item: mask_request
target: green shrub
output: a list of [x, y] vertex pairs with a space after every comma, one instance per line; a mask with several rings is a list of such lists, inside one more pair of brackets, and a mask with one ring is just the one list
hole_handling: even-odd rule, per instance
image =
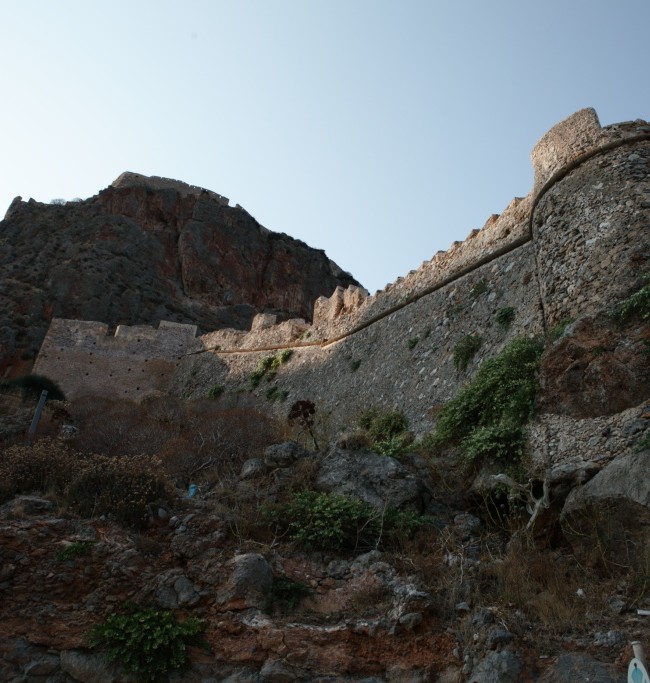
[[291, 501], [280, 507], [279, 514], [275, 519], [285, 528], [290, 539], [307, 550], [319, 549], [340, 550], [371, 546], [376, 538], [378, 531], [371, 507], [357, 499], [332, 494], [304, 491], [294, 495]]
[[95, 542], [96, 541], [75, 541], [58, 553], [56, 557], [56, 561], [64, 561], [86, 556], [90, 555]]
[[488, 284], [486, 279], [482, 278], [472, 287], [470, 291], [470, 295], [473, 299], [477, 299], [480, 295], [488, 291]]
[[359, 418], [358, 422], [361, 427], [366, 430], [375, 441], [387, 441], [396, 436], [408, 430], [409, 426], [406, 416], [401, 411], [387, 412], [381, 412], [378, 408], [374, 407], [362, 413]]
[[622, 325], [635, 318], [645, 321], [650, 321], [650, 283], [626, 299], [620, 302], [615, 309], [613, 316], [614, 320]]
[[279, 362], [280, 364], [284, 364], [293, 356], [294, 352], [292, 349], [284, 349], [280, 354], [279, 358]]
[[295, 609], [303, 598], [312, 594], [313, 592], [311, 588], [304, 584], [293, 580], [285, 576], [274, 577], [273, 583], [268, 593], [264, 608], [265, 611], [270, 614], [274, 612], [277, 608], [284, 614]]
[[277, 385], [273, 385], [266, 390], [265, 395], [266, 399], [272, 402], [275, 401], [285, 401], [289, 394], [289, 391], [287, 390], [280, 389]]
[[379, 454], [397, 458], [403, 453], [405, 448], [412, 442], [412, 435], [408, 430], [410, 426], [405, 415], [401, 411], [383, 412], [379, 408], [374, 407], [361, 414], [358, 420], [359, 426], [367, 432], [370, 439], [370, 449]]
[[518, 461], [523, 454], [524, 436], [522, 428], [504, 425], [487, 426], [477, 427], [463, 440], [462, 449], [462, 457], [465, 464], [469, 465], [487, 460], [493, 461], [500, 461], [506, 463]]
[[453, 361], [456, 369], [461, 371], [465, 371], [469, 363], [481, 346], [482, 344], [482, 336], [470, 334], [462, 338], [456, 345], [454, 349]]
[[265, 516], [268, 523], [287, 533], [290, 540], [307, 550], [337, 551], [366, 549], [383, 545], [389, 545], [396, 540], [412, 534], [423, 524], [423, 520], [415, 513], [389, 509], [382, 514], [361, 500], [345, 496], [311, 491], [303, 491], [295, 494], [289, 502], [266, 511]]
[[216, 399], [224, 393], [225, 389], [224, 385], [213, 385], [209, 390], [207, 396], [212, 399]]
[[497, 324], [501, 327], [505, 329], [509, 328], [513, 321], [515, 316], [516, 311], [514, 307], [506, 307], [498, 309], [495, 315], [495, 320]]
[[294, 353], [292, 349], [284, 349], [279, 355], [271, 356], [267, 356], [260, 359], [256, 368], [250, 376], [250, 381], [253, 388], [257, 388], [264, 377], [269, 382], [274, 379], [280, 366], [288, 361]]
[[443, 406], [434, 433], [434, 440], [437, 445], [458, 444], [464, 457], [468, 462], [477, 463], [483, 458], [515, 459], [522, 453], [524, 437], [522, 427], [533, 415], [538, 370], [542, 347], [538, 342], [525, 338], [516, 338], [497, 356], [485, 361], [477, 371], [469, 385], [460, 390], [456, 397]]
[[548, 335], [551, 341], [557, 341], [563, 336], [566, 329], [573, 321], [573, 318], [566, 318], [561, 321], [553, 327], [549, 331]]
[[94, 627], [89, 636], [89, 644], [93, 647], [100, 647], [106, 651], [109, 658], [118, 661], [126, 671], [134, 673], [143, 681], [155, 681], [171, 670], [180, 668], [188, 661], [187, 644], [201, 644], [204, 625], [200, 620], [191, 617], [180, 624], [172, 612], [156, 610], [146, 610], [124, 615], [113, 614], [107, 617], [104, 623]]
[[359, 368], [361, 364], [361, 360], [357, 359], [351, 361], [350, 366], [351, 372], [356, 372]]
[[650, 450], [650, 433], [639, 440], [636, 444], [634, 448], [635, 452], [640, 452], [644, 450]]
[[45, 376], [34, 374], [27, 375], [9, 380], [0, 384], [0, 392], [10, 391], [14, 389], [20, 390], [23, 400], [30, 398], [38, 399], [44, 389], [48, 392], [48, 400], [65, 400], [65, 395], [57, 383]]
[[419, 337], [414, 337], [416, 338], [411, 338], [407, 340], [406, 345], [409, 350], [413, 350], [418, 343], [419, 341]]

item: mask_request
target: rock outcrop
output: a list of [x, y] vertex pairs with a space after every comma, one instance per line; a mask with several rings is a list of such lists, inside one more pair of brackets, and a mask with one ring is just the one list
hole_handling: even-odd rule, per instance
[[0, 226], [0, 373], [11, 364], [15, 375], [30, 367], [52, 317], [97, 320], [109, 324], [157, 324], [160, 319], [195, 324], [205, 331], [226, 327], [248, 329], [256, 312], [272, 312], [280, 318], [311, 318], [314, 301], [320, 296], [329, 296], [340, 285], [359, 284], [318, 250], [288, 236], [267, 230], [241, 207], [231, 208], [220, 195], [176, 182], [124, 173], [115, 183], [88, 200], [49, 205], [15, 199]]

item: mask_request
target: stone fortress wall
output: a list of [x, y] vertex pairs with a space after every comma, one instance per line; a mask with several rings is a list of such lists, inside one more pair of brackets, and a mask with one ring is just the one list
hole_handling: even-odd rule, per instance
[[34, 366], [33, 372], [51, 377], [60, 383], [69, 398], [87, 394], [95, 394], [117, 398], [134, 398], [167, 390], [183, 354], [196, 335], [197, 326], [161, 321], [158, 330], [148, 326], [118, 326], [114, 333], [110, 335], [106, 324], [96, 322], [53, 319]]
[[[299, 319], [276, 324], [272, 315], [258, 315], [250, 331], [219, 330], [197, 338], [188, 333], [170, 345], [162, 342], [166, 327], [149, 331], [151, 340], [145, 347], [132, 336], [110, 338], [95, 324], [55, 320], [34, 369], [57, 380], [70, 395], [101, 391], [134, 399], [152, 391], [170, 391], [186, 397], [205, 396], [210, 386], [221, 385], [233, 392], [250, 387], [249, 378], [261, 358], [288, 347], [295, 352], [270, 384], [264, 381], [256, 391], [261, 397], [287, 391], [286, 403], [270, 402], [269, 407], [283, 415], [294, 400], [309, 399], [338, 427], [352, 422], [356, 413], [373, 405], [404, 410], [416, 432], [429, 429], [439, 407], [462, 387], [482, 360], [499, 352], [513, 336], [541, 334], [566, 318], [594, 312], [640, 285], [650, 259], [650, 124], [640, 121], [601, 127], [595, 112], [586, 108], [557, 125], [541, 139], [532, 152], [535, 175], [534, 188], [526, 198], [515, 198], [500, 216], [492, 216], [483, 227], [371, 297], [362, 288], [337, 289], [331, 297], [316, 301], [312, 326]], [[481, 336], [482, 345], [464, 373], [455, 369], [453, 361], [454, 347], [468, 334]], [[101, 367], [95, 357], [90, 369], [88, 341], [78, 341], [85, 333], [100, 338], [106, 361]], [[513, 309], [514, 319], [508, 328], [497, 323], [499, 309]], [[117, 369], [129, 355], [128, 348], [141, 365]], [[164, 371], [148, 373], [153, 361], [167, 364]], [[49, 349], [59, 349], [55, 365]]]
[[131, 172], [123, 172], [116, 180], [111, 183], [111, 186], [116, 188], [129, 187], [146, 187], [159, 190], [170, 189], [176, 190], [182, 197], [191, 196], [198, 196], [205, 193], [226, 207], [229, 203], [229, 199], [218, 194], [208, 189], [188, 184], [182, 181], [156, 176], [146, 176]]

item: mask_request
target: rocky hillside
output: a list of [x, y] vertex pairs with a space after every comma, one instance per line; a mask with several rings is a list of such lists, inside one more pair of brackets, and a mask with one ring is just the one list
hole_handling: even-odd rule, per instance
[[267, 230], [241, 207], [231, 208], [221, 196], [176, 182], [124, 173], [115, 183], [88, 200], [49, 205], [15, 199], [0, 226], [0, 372], [12, 365], [12, 375], [30, 367], [52, 317], [95, 320], [110, 324], [155, 324], [161, 319], [197, 324], [204, 332], [226, 326], [246, 330], [256, 312], [274, 312], [282, 318], [310, 318], [316, 297], [330, 295], [337, 285], [358, 284], [322, 253], [293, 238]]

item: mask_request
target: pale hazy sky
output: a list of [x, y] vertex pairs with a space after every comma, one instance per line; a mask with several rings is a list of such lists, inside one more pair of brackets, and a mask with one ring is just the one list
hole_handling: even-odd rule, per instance
[[125, 170], [175, 178], [216, 191], [245, 207], [261, 224], [320, 248], [374, 292], [478, 227], [532, 187], [531, 148], [550, 127], [580, 108], [593, 105], [604, 124], [650, 116], [650, 0], [161, 0], [0, 0], [0, 219], [15, 195], [45, 201], [93, 196]]

